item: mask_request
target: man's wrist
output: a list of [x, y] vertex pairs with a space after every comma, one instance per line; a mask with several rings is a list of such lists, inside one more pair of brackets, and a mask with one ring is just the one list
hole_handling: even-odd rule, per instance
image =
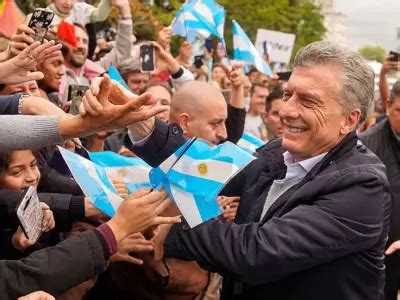
[[133, 124], [128, 126], [131, 135], [135, 141], [139, 141], [142, 140], [150, 135], [154, 129], [155, 125], [155, 117], [152, 117], [147, 120], [139, 122]]
[[117, 243], [117, 244], [127, 236], [128, 236], [128, 233], [125, 232], [122, 226], [121, 227], [115, 219], [116, 218], [113, 218], [106, 223], [111, 230], [114, 236]]

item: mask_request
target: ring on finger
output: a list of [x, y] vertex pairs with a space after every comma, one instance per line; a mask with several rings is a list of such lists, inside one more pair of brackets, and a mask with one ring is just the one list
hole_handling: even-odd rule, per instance
[[35, 60], [35, 59], [32, 54], [33, 53], [29, 53], [28, 56], [30, 59]]

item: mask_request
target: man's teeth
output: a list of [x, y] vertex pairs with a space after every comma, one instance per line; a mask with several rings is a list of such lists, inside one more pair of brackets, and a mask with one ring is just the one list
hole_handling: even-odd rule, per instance
[[306, 131], [306, 129], [304, 129], [293, 127], [287, 127], [287, 130], [290, 132], [294, 133], [298, 133]]

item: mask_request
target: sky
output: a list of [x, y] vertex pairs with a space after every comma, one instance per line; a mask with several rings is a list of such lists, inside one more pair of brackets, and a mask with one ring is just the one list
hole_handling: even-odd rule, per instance
[[345, 34], [347, 45], [355, 50], [367, 44], [378, 45], [383, 47], [388, 50], [400, 50], [400, 42], [397, 38], [397, 29], [400, 28], [400, 0], [334, 0], [334, 9], [347, 15], [346, 24], [347, 29]]

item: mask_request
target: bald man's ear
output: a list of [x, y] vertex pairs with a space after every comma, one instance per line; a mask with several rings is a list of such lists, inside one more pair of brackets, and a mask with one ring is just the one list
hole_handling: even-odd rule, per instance
[[183, 131], [183, 135], [187, 135], [188, 133], [188, 123], [190, 120], [190, 116], [186, 113], [181, 113], [179, 116], [179, 124]]

